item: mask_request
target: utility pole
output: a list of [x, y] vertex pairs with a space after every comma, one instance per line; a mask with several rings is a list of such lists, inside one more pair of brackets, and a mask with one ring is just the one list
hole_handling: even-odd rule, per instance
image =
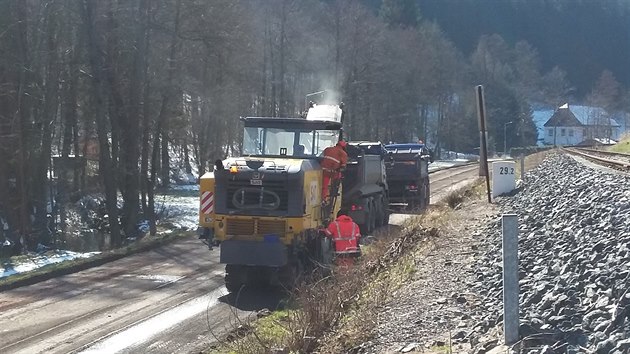
[[513, 123], [513, 121], [511, 121], [504, 124], [504, 147], [503, 151], [504, 157], [507, 153], [507, 127], [508, 125]]
[[485, 176], [486, 180], [487, 194], [488, 202], [491, 203], [490, 178], [488, 169], [487, 152], [487, 133], [486, 128], [485, 109], [485, 105], [483, 89], [483, 85], [477, 85], [476, 90], [479, 128], [480, 134], [480, 165], [479, 176]]

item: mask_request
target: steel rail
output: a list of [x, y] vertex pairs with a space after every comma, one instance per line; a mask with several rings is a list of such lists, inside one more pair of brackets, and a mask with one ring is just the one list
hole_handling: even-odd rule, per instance
[[588, 153], [591, 152], [597, 154], [599, 154], [609, 156], [613, 156], [626, 158], [630, 160], [630, 153], [612, 152], [614, 151], [601, 150], [590, 148], [579, 148], [577, 147], [573, 149], [575, 149], [583, 151]]
[[629, 159], [628, 161], [623, 161], [610, 159], [594, 155], [593, 152], [600, 153], [602, 152], [600, 151], [589, 149], [563, 148], [562, 149], [565, 153], [576, 155], [599, 164], [607, 167], [619, 170], [626, 172], [630, 172], [630, 155], [626, 154], [609, 152], [602, 153], [602, 155], [611, 156], [617, 156]]

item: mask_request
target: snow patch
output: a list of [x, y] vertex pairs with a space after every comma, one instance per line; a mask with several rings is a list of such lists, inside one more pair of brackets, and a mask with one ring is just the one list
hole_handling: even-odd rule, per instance
[[199, 191], [199, 185], [197, 184], [191, 184], [187, 185], [175, 185], [171, 187], [172, 190], [181, 191]]
[[51, 251], [43, 255], [32, 255], [25, 259], [21, 259], [14, 264], [9, 261], [3, 262], [0, 266], [0, 278], [7, 277], [11, 275], [27, 272], [49, 265], [71, 260], [85, 258], [89, 258], [102, 252], [95, 252], [81, 253], [63, 250], [57, 250], [55, 251]]

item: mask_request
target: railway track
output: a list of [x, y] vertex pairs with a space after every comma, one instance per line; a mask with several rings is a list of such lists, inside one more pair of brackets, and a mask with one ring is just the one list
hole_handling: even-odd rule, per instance
[[630, 154], [621, 153], [585, 148], [563, 148], [562, 151], [571, 155], [578, 156], [600, 165], [625, 172], [630, 172]]

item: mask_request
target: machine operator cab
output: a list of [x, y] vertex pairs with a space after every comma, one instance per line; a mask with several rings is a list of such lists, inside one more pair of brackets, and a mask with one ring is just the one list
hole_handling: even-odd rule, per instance
[[342, 128], [341, 119], [341, 110], [340, 106], [324, 105], [310, 107], [306, 118], [284, 118], [250, 117], [244, 118], [243, 157], [291, 158], [306, 159], [313, 159], [322, 155], [324, 149], [335, 145], [339, 140]]
[[[237, 215], [283, 217], [304, 217], [304, 215], [318, 215], [321, 202], [320, 193], [322, 182], [321, 170], [318, 159], [326, 148], [335, 145], [339, 140], [342, 128], [340, 119], [335, 119], [334, 115], [328, 119], [322, 114], [299, 118], [250, 117], [242, 118], [244, 124], [242, 154], [238, 157], [233, 157], [217, 162], [213, 176], [216, 186], [208, 187], [214, 189], [215, 206], [214, 211], [217, 220], [220, 215]], [[333, 107], [340, 111], [338, 105]]]

